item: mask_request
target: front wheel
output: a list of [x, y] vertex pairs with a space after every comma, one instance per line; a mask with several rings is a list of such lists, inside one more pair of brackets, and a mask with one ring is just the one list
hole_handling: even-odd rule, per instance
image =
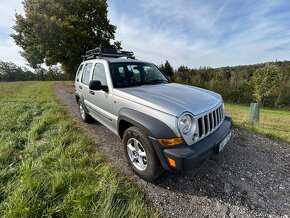
[[163, 173], [163, 169], [156, 154], [152, 144], [149, 139], [147, 135], [140, 129], [136, 127], [130, 127], [125, 131], [123, 139], [123, 143], [125, 154], [130, 166], [137, 175], [142, 178], [148, 181], [153, 181], [159, 177]]

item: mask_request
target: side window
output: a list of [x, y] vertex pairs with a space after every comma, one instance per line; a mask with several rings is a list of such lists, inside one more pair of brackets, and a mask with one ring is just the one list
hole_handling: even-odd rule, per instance
[[83, 68], [83, 64], [81, 64], [77, 72], [75, 80], [78, 82], [79, 82], [79, 80], [80, 74]]
[[99, 63], [97, 63], [94, 68], [93, 75], [93, 80], [97, 80], [101, 82], [102, 85], [107, 85], [105, 70], [104, 65]]
[[92, 63], [89, 63], [85, 65], [82, 76], [81, 82], [86, 85], [89, 85], [90, 79], [90, 74], [92, 67]]

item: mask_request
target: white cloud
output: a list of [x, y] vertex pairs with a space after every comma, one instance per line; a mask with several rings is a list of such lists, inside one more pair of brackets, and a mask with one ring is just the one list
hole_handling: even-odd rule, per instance
[[0, 60], [5, 61], [11, 61], [16, 64], [20, 66], [25, 66], [26, 61], [25, 60], [19, 53], [20, 50], [21, 52], [21, 48], [15, 44], [13, 40], [9, 35], [13, 33], [12, 26], [14, 25], [15, 13], [15, 12], [19, 13], [23, 13], [23, 8], [22, 3], [21, 5], [22, 0], [1, 0], [0, 13]]
[[1, 0], [0, 13], [0, 28], [1, 30], [5, 29], [6, 30], [11, 29], [11, 28], [14, 24], [15, 13], [23, 13], [23, 11], [22, 0]]
[[[233, 8], [232, 2], [224, 2], [220, 4], [213, 2], [208, 3], [196, 1], [192, 2], [178, 1], [159, 1], [149, 0], [141, 4], [142, 12], [138, 17], [134, 16], [126, 11], [119, 10], [111, 1], [113, 7], [108, 11], [113, 24], [117, 25], [117, 39], [121, 40], [124, 49], [133, 50], [138, 58], [150, 61], [159, 64], [167, 59], [176, 67], [182, 65], [187, 65], [191, 67], [208, 66], [216, 67], [221, 66], [245, 64], [250, 64], [278, 59], [290, 59], [290, 54], [288, 49], [272, 49], [282, 47], [290, 42], [290, 29], [280, 20], [290, 18], [277, 12], [273, 14], [270, 13], [273, 8], [281, 6], [286, 1], [266, 1], [262, 4], [254, 4], [250, 1], [240, 2], [242, 7], [237, 6]], [[187, 32], [182, 26], [187, 25]], [[127, 2], [127, 8], [131, 4]]]
[[21, 48], [17, 46], [16, 46], [12, 38], [8, 38], [8, 40], [2, 41], [0, 43], [0, 60], [8, 62], [12, 62], [19, 66], [25, 66], [26, 61], [20, 54]]

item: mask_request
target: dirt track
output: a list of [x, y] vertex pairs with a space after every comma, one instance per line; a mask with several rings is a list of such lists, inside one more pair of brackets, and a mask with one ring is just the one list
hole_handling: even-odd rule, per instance
[[290, 217], [290, 145], [286, 143], [274, 141], [262, 136], [236, 129], [233, 130], [233, 138], [226, 147], [223, 154], [209, 159], [197, 169], [191, 172], [184, 174], [174, 174], [166, 173], [157, 181], [154, 184], [148, 183], [134, 175], [127, 165], [123, 151], [121, 141], [116, 135], [97, 122], [90, 124], [82, 123], [79, 117], [78, 109], [72, 87], [65, 86], [63, 83], [58, 83], [55, 87], [55, 92], [66, 108], [71, 117], [77, 121], [82, 129], [91, 135], [95, 139], [97, 148], [119, 169], [127, 176], [131, 177], [145, 192], [149, 200], [169, 217], [286, 217]]

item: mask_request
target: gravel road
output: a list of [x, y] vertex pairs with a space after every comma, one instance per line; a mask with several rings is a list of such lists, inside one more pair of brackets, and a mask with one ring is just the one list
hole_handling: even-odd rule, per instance
[[123, 173], [144, 190], [148, 199], [168, 217], [283, 217], [290, 217], [290, 145], [286, 143], [275, 141], [259, 135], [237, 129], [233, 129], [233, 137], [221, 155], [212, 157], [199, 167], [193, 171], [182, 174], [165, 173], [160, 179], [153, 183], [148, 183], [134, 175], [128, 166], [126, 162], [120, 138], [99, 123], [85, 124], [80, 120], [73, 87], [68, 86], [60, 82], [55, 85], [55, 92], [73, 119], [78, 122], [82, 130], [92, 135], [97, 147], [108, 159], [113, 164]]

